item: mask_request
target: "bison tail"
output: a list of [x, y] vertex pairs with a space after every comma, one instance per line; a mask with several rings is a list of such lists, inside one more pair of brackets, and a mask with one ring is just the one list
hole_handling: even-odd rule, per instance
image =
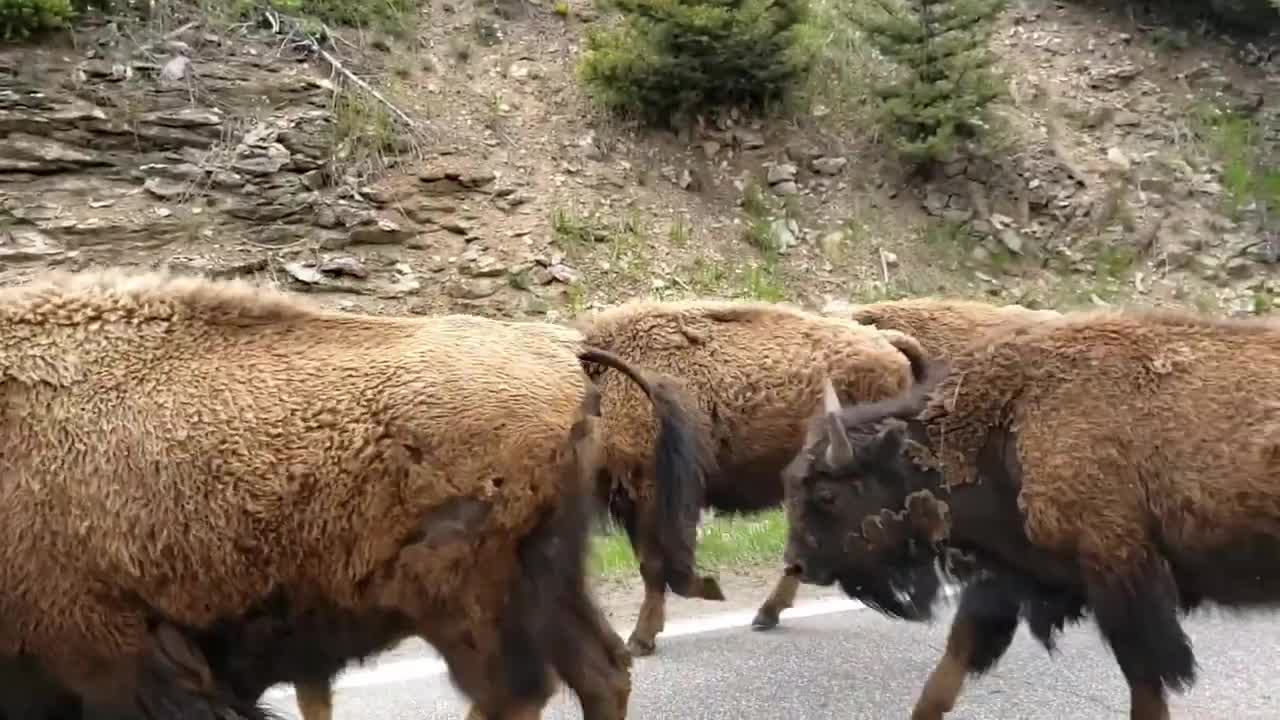
[[936, 375], [938, 369], [935, 362], [931, 360], [918, 340], [913, 336], [897, 330], [885, 329], [879, 331], [889, 342], [893, 346], [907, 358], [910, 366], [913, 382], [919, 384]]
[[714, 600], [725, 599], [714, 579], [697, 575], [695, 565], [696, 530], [704, 499], [704, 479], [715, 469], [714, 453], [703, 423], [698, 422], [696, 405], [676, 382], [664, 375], [640, 370], [605, 350], [590, 348], [579, 353], [580, 360], [597, 363], [617, 370], [637, 384], [653, 404], [658, 429], [653, 458], [657, 493], [652, 531], [660, 551], [668, 588], [677, 595]]

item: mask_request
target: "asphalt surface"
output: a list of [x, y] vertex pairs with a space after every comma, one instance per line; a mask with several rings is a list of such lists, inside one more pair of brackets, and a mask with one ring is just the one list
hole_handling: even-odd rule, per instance
[[[744, 626], [751, 613], [737, 613], [692, 621], [659, 636], [657, 655], [636, 660], [629, 717], [683, 720], [905, 720], [923, 682], [941, 652], [951, 612], [931, 626], [889, 620], [845, 602], [838, 607], [809, 605], [814, 616], [783, 618], [783, 624], [770, 632], [756, 632]], [[992, 674], [968, 684], [949, 720], [1079, 720], [1127, 718], [1128, 693], [1118, 667], [1090, 622], [1070, 627], [1060, 640], [1060, 652], [1052, 659], [1021, 627], [1013, 646]], [[1193, 616], [1186, 624], [1200, 663], [1200, 677], [1188, 695], [1172, 697], [1173, 720], [1275, 720], [1280, 717], [1280, 615], [1232, 615], [1220, 613]], [[462, 720], [468, 706], [436, 666], [432, 651], [415, 641], [339, 678], [334, 720]], [[543, 717], [557, 720], [582, 717], [567, 690], [556, 697]], [[267, 702], [286, 717], [299, 718], [292, 694], [275, 695]]]

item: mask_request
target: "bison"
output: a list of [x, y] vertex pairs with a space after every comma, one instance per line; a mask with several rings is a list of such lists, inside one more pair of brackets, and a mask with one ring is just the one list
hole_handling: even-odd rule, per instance
[[854, 306], [851, 316], [855, 322], [885, 330], [896, 330], [912, 336], [932, 359], [947, 360], [987, 333], [1018, 324], [1042, 321], [1061, 317], [1057, 311], [1031, 309], [1018, 305], [996, 305], [968, 299], [926, 297], [878, 302]]
[[938, 720], [953, 708], [966, 674], [980, 675], [999, 662], [1023, 616], [1046, 649], [1052, 651], [1054, 635], [1089, 612], [1108, 643], [1130, 687], [1130, 716], [1136, 720], [1167, 720], [1167, 690], [1184, 691], [1193, 684], [1197, 665], [1179, 616], [1207, 603], [1237, 608], [1280, 606], [1280, 395], [1280, 366], [1269, 358], [1280, 345], [1280, 327], [1263, 322], [1216, 319], [1171, 310], [1089, 311], [999, 332], [929, 372], [927, 379], [895, 400], [845, 409], [828, 386], [825, 413], [813, 420], [805, 447], [784, 473], [790, 526], [785, 562], [805, 583], [832, 584], [888, 615], [916, 620], [928, 617], [941, 583], [935, 566], [955, 576], [945, 549], [967, 557], [969, 576], [941, 659], [916, 702], [912, 720]]
[[0, 661], [31, 664], [94, 711], [157, 719], [265, 716], [254, 703], [264, 687], [282, 681], [325, 684], [324, 702], [311, 714], [327, 715], [327, 682], [344, 663], [413, 633], [438, 649], [476, 714], [491, 718], [537, 718], [558, 676], [577, 693], [586, 718], [625, 718], [631, 658], [586, 591], [585, 560], [594, 488], [603, 461], [599, 394], [582, 365], [618, 367], [651, 394], [661, 430], [652, 463], [662, 469], [659, 495], [697, 485], [697, 431], [673, 385], [583, 344], [580, 333], [549, 324], [503, 322], [475, 317], [389, 318], [329, 312], [294, 296], [243, 283], [109, 269], [82, 273], [51, 273], [27, 285], [0, 290], [0, 373], [3, 402], [0, 549]]
[[[838, 392], [849, 402], [869, 402], [895, 396], [910, 387], [925, 355], [916, 342], [902, 333], [877, 331], [844, 319], [826, 317], [788, 306], [763, 303], [704, 300], [683, 302], [634, 301], [575, 320], [590, 346], [605, 349], [630, 362], [679, 380], [697, 404], [698, 439], [709, 439], [715, 462], [701, 466], [706, 487], [689, 488], [692, 493], [661, 493], [652, 468], [654, 425], [643, 409], [644, 397], [614, 376], [599, 379], [607, 427], [606, 464], [611, 485], [607, 498], [609, 512], [625, 530], [638, 557], [646, 594], [627, 648], [635, 655], [650, 655], [664, 623], [665, 587], [684, 597], [720, 600], [724, 597], [715, 579], [694, 574], [695, 530], [703, 506], [726, 512], [752, 512], [779, 505], [783, 497], [780, 472], [802, 443], [806, 421], [824, 377], [834, 377]], [[753, 625], [761, 630], [776, 626], [781, 610], [791, 606], [800, 582], [784, 574], [760, 608]], [[663, 514], [663, 498], [679, 501]], [[588, 374], [597, 378], [603, 368], [588, 366]]]

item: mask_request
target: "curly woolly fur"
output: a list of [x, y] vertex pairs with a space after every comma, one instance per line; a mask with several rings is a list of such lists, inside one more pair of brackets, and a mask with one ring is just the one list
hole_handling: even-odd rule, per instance
[[897, 330], [915, 338], [931, 358], [947, 360], [987, 333], [1011, 325], [1055, 319], [1062, 315], [1054, 310], [1036, 310], [1017, 305], [997, 305], [957, 298], [924, 297], [874, 303], [855, 306], [851, 315], [854, 321], [864, 325], [872, 325], [883, 330]]
[[53, 272], [25, 286], [0, 289], [0, 454], [6, 461], [0, 491], [0, 658], [28, 658], [95, 708], [153, 718], [202, 718], [230, 710], [258, 719], [257, 693], [278, 681], [304, 681], [326, 685], [347, 660], [366, 655], [412, 632], [439, 649], [457, 686], [489, 717], [524, 717], [546, 703], [556, 674], [577, 692], [587, 718], [624, 718], [631, 659], [586, 592], [585, 565], [593, 484], [600, 470], [599, 394], [582, 369], [585, 361], [609, 363], [645, 384], [663, 425], [655, 463], [669, 468], [696, 456], [697, 438], [666, 382], [583, 345], [581, 333], [559, 326], [468, 317], [396, 318], [330, 313], [299, 297], [243, 283], [113, 269], [75, 274]]
[[[677, 491], [655, 482], [649, 460], [655, 429], [635, 388], [608, 376], [600, 381], [609, 439], [606, 464], [613, 483], [608, 509], [626, 530], [639, 558], [647, 594], [628, 645], [634, 655], [650, 654], [664, 623], [664, 584], [679, 595], [720, 601], [724, 597], [714, 579], [694, 575], [695, 529], [703, 506], [731, 512], [751, 512], [778, 505], [783, 496], [779, 472], [804, 441], [805, 423], [824, 378], [834, 377], [839, 394], [849, 402], [867, 402], [894, 396], [908, 388], [923, 367], [924, 353], [917, 342], [901, 333], [876, 331], [845, 319], [827, 317], [781, 304], [704, 300], [683, 302], [633, 301], [576, 319], [574, 323], [591, 346], [610, 350], [628, 361], [678, 379], [700, 413], [694, 419], [703, 429], [715, 461], [703, 464], [705, 485], [687, 484]], [[792, 605], [798, 581], [784, 576], [760, 610], [755, 625], [761, 629], [776, 626], [780, 611]]]
[[[850, 445], [847, 459], [809, 465], [786, 480], [791, 529], [787, 557], [808, 582], [838, 580], [853, 595], [905, 577], [918, 583], [907, 590], [918, 607], [934, 600], [938, 584], [922, 574], [937, 541], [975, 557], [984, 572], [965, 592], [943, 656], [921, 694], [913, 718], [937, 720], [953, 707], [966, 673], [980, 674], [995, 664], [1011, 641], [1020, 614], [1027, 617], [1036, 636], [1051, 650], [1053, 634], [1088, 610], [1106, 638], [1131, 688], [1131, 713], [1134, 720], [1167, 720], [1167, 690], [1187, 690], [1196, 678], [1196, 659], [1178, 617], [1206, 602], [1239, 609], [1280, 607], [1280, 403], [1279, 324], [1260, 320], [1228, 320], [1166, 310], [1098, 310], [1000, 329], [950, 359], [950, 369], [917, 385], [917, 392], [880, 405], [848, 408], [839, 415]], [[817, 448], [832, 446], [829, 435], [808, 448], [805, 457], [823, 457]]]

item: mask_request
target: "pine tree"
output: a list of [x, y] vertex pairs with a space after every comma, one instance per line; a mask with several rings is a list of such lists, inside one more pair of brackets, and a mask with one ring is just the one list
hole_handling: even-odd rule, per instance
[[948, 155], [959, 140], [977, 135], [986, 106], [1003, 93], [1001, 83], [991, 68], [994, 59], [987, 46], [997, 18], [1007, 0], [864, 0], [853, 12], [853, 19], [881, 53], [895, 65], [897, 78], [876, 87], [881, 109], [895, 136], [895, 147], [906, 160], [924, 164]]
[[810, 60], [799, 34], [807, 14], [807, 0], [612, 0], [625, 16], [620, 29], [590, 34], [579, 73], [593, 96], [611, 109], [635, 113], [650, 123], [662, 125], [678, 115], [707, 108], [736, 104], [750, 110], [761, 110], [770, 102], [783, 99], [792, 83], [808, 71]]

